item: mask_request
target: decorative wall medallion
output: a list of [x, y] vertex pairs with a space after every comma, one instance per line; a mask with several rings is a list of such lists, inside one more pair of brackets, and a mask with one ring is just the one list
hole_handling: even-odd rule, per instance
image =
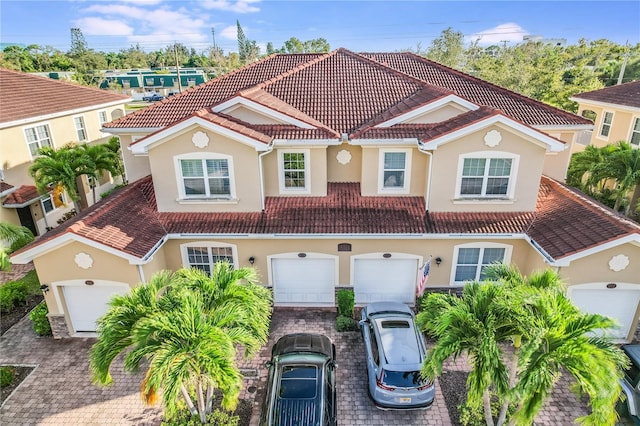
[[201, 131], [199, 131], [194, 133], [192, 137], [192, 141], [195, 146], [199, 148], [205, 148], [209, 143], [209, 138], [207, 134]]
[[340, 164], [344, 165], [348, 164], [351, 160], [352, 156], [350, 152], [347, 150], [343, 149], [337, 153], [336, 159]]
[[501, 133], [499, 131], [495, 130], [491, 130], [485, 135], [484, 140], [485, 144], [491, 148], [495, 147], [499, 145], [502, 139]]
[[628, 256], [621, 254], [612, 257], [609, 262], [609, 266], [610, 270], [617, 272], [626, 269], [630, 262]]
[[76, 255], [74, 260], [78, 267], [79, 267], [83, 269], [87, 269], [91, 268], [93, 264], [93, 260], [91, 256], [86, 253], [82, 252], [77, 254]]

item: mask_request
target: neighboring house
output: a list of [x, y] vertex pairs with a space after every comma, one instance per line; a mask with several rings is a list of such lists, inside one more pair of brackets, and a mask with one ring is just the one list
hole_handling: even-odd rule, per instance
[[591, 136], [590, 144], [595, 146], [600, 147], [623, 140], [628, 142], [635, 147], [640, 147], [640, 81], [636, 81], [575, 95], [570, 99], [578, 103], [579, 107], [578, 114], [594, 117], [595, 128]]
[[627, 341], [635, 329], [640, 296], [640, 227], [563, 185], [570, 152], [580, 133], [593, 128], [589, 121], [409, 53], [358, 54], [342, 49], [326, 54], [274, 55], [105, 125], [122, 142], [129, 185], [12, 256], [14, 263], [33, 261], [45, 290], [55, 337], [79, 336], [94, 332], [96, 319], [105, 312], [110, 295], [126, 292], [161, 270], [194, 267], [210, 271], [216, 261], [228, 261], [237, 267], [254, 266], [261, 275], [263, 284], [272, 287], [276, 306], [335, 306], [335, 288], [352, 288], [358, 305], [385, 299], [414, 304], [418, 273], [425, 260], [432, 257], [428, 288], [456, 289], [469, 280], [482, 279], [484, 266], [496, 261], [516, 264], [525, 275], [542, 268], [555, 268], [569, 283], [569, 295], [583, 310], [610, 315], [621, 323], [614, 337]]
[[123, 71], [117, 70], [110, 70], [104, 71], [104, 79], [99, 87], [104, 88], [115, 85], [122, 90], [122, 92], [132, 96], [135, 100], [141, 100], [144, 94], [148, 92], [154, 92], [164, 96], [179, 92], [186, 89], [203, 83], [207, 80], [205, 72], [201, 69], [193, 68], [180, 68], [178, 71], [175, 66], [166, 68], [150, 69], [135, 69]]
[[[57, 221], [74, 206], [68, 194], [62, 194], [60, 199], [53, 199], [52, 194], [39, 195], [29, 173], [29, 168], [41, 147], [58, 148], [70, 142], [81, 143], [105, 143], [112, 135], [102, 132], [102, 126], [107, 122], [124, 116], [124, 105], [131, 99], [125, 96], [52, 79], [4, 69], [0, 70], [0, 221], [24, 225], [36, 235], [41, 235], [57, 225]], [[80, 188], [81, 204], [92, 205], [92, 189], [84, 178]], [[104, 176], [96, 189], [99, 195], [113, 186], [111, 176]]]

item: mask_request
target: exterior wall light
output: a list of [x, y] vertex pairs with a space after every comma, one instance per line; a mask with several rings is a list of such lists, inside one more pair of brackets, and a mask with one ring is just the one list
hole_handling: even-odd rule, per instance
[[436, 257], [435, 260], [437, 266], [441, 266], [440, 265], [442, 262], [442, 258], [440, 257]]
[[255, 262], [255, 257], [253, 256], [251, 256], [248, 260], [251, 265], [253, 265]]

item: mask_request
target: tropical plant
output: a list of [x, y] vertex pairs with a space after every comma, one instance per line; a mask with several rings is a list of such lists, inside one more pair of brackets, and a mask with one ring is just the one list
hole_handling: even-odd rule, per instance
[[29, 313], [29, 318], [32, 323], [32, 328], [37, 335], [42, 336], [50, 336], [52, 333], [51, 327], [47, 317], [48, 311], [47, 303], [41, 302]]
[[90, 160], [93, 167], [87, 175], [93, 182], [91, 186], [93, 198], [93, 202], [96, 203], [96, 184], [101, 174], [107, 172], [111, 173], [112, 176], [117, 176], [120, 172], [118, 168], [119, 158], [118, 154], [107, 144], [100, 144], [94, 145], [84, 144], [78, 146], [78, 149]]
[[237, 403], [242, 378], [235, 361], [237, 344], [244, 347], [246, 356], [253, 355], [267, 341], [271, 308], [271, 292], [256, 284], [257, 278], [254, 270], [249, 268], [234, 269], [227, 263], [217, 263], [210, 277], [201, 270], [180, 270], [173, 273], [165, 271], [155, 274], [148, 283], [139, 285], [128, 294], [114, 297], [107, 312], [98, 322], [98, 340], [89, 353], [94, 382], [105, 385], [112, 382], [109, 370], [115, 358], [125, 352], [124, 369], [133, 372], [140, 370], [143, 360], [147, 366], [141, 386], [142, 395], [147, 403], [154, 403], [161, 388], [162, 400], [169, 415], [174, 415], [179, 407], [178, 401], [183, 398], [192, 415], [197, 415], [203, 423], [212, 411], [214, 389], [219, 389], [223, 395], [221, 403], [224, 408], [233, 409]]
[[116, 155], [117, 159], [115, 166], [116, 170], [115, 176], [121, 176], [123, 183], [126, 183], [125, 171], [122, 156], [120, 141], [118, 137], [114, 136], [115, 137], [111, 137], [105, 145], [108, 149]]
[[11, 267], [11, 264], [9, 260], [9, 254], [18, 249], [33, 241], [34, 237], [32, 233], [28, 228], [11, 224], [6, 222], [0, 222], [0, 271], [9, 271]]
[[[486, 425], [504, 425], [510, 412], [509, 424], [531, 424], [564, 369], [575, 378], [578, 390], [589, 396], [590, 414], [578, 420], [582, 423], [592, 425], [613, 424], [616, 417], [615, 405], [620, 393], [618, 381], [628, 361], [619, 349], [599, 333], [615, 325], [611, 319], [598, 315], [581, 313], [564, 294], [563, 284], [558, 274], [551, 270], [536, 272], [525, 278], [514, 266], [492, 265], [485, 270], [486, 277], [496, 281], [466, 284], [461, 297], [442, 294], [429, 294], [417, 319], [420, 327], [438, 339], [423, 368], [423, 375], [432, 378], [440, 374], [445, 360], [465, 353], [469, 356], [472, 369], [468, 379], [468, 405], [472, 408], [483, 405]], [[502, 404], [495, 422], [490, 403], [497, 398]], [[507, 350], [507, 342], [513, 342], [512, 348]]]

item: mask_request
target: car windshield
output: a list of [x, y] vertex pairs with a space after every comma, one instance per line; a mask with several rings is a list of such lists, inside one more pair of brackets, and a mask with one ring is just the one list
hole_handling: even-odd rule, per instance
[[387, 386], [407, 388], [417, 387], [427, 382], [422, 379], [419, 371], [390, 371], [384, 370], [382, 374], [381, 383]]
[[318, 367], [310, 365], [305, 365], [301, 366], [284, 366], [282, 370], [282, 374], [280, 383], [279, 398], [284, 399], [311, 399], [316, 397], [318, 376]]

